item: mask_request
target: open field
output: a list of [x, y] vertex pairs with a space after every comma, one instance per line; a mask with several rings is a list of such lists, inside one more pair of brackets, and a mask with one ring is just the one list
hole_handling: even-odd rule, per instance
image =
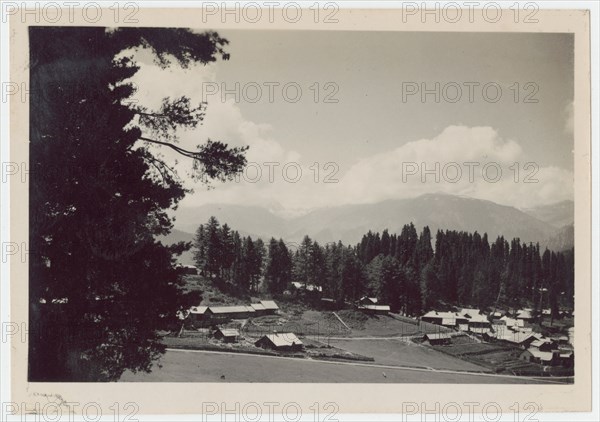
[[250, 335], [258, 336], [275, 331], [284, 332], [293, 332], [299, 335], [315, 336], [315, 338], [340, 335], [338, 336], [344, 336], [349, 334], [348, 330], [329, 312], [324, 312], [313, 310], [305, 310], [299, 309], [292, 312], [282, 312], [278, 315], [268, 316], [253, 318], [244, 328], [244, 332]]
[[375, 337], [387, 337], [408, 336], [416, 334], [420, 332], [418, 325], [398, 320], [386, 315], [367, 315], [355, 310], [344, 310], [337, 313], [352, 329], [351, 336], [356, 337], [372, 336]]
[[508, 377], [489, 374], [480, 374], [400, 368], [363, 363], [346, 363], [290, 358], [194, 351], [180, 351], [168, 350], [160, 361], [162, 368], [155, 367], [150, 374], [142, 373], [134, 374], [127, 371], [121, 378], [121, 382], [300, 382], [327, 383], [446, 383], [455, 384], [459, 383], [472, 384], [490, 383], [509, 384], [553, 383], [558, 381], [519, 377]]
[[352, 340], [331, 340], [330, 345], [359, 354], [373, 357], [378, 364], [416, 367], [453, 370], [474, 371], [489, 372], [489, 369], [445, 354], [431, 348], [407, 341], [397, 340]]

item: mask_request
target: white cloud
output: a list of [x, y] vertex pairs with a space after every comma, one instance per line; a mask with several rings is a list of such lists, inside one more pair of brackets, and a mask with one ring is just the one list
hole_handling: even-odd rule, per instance
[[[181, 205], [190, 206], [208, 203], [229, 203], [266, 206], [291, 213], [321, 207], [352, 203], [367, 203], [390, 199], [412, 197], [429, 192], [441, 192], [464, 195], [519, 207], [541, 205], [573, 198], [573, 173], [557, 167], [539, 167], [535, 175], [530, 174], [536, 167], [524, 168], [526, 161], [524, 151], [516, 140], [503, 139], [495, 128], [485, 127], [449, 126], [435, 137], [408, 142], [397, 148], [359, 159], [348, 169], [324, 168], [324, 162], [316, 169], [311, 162], [302, 162], [302, 157], [297, 152], [287, 149], [272, 136], [273, 129], [268, 123], [251, 121], [245, 118], [234, 100], [221, 101], [220, 96], [210, 96], [204, 123], [197, 130], [180, 133], [180, 146], [191, 150], [208, 139], [221, 140], [233, 146], [250, 145], [247, 158], [253, 164], [246, 174], [248, 179], [255, 178], [257, 166], [263, 171], [256, 183], [242, 178], [237, 182], [215, 184], [216, 189], [207, 192], [201, 184], [191, 184], [185, 174], [192, 164], [166, 148], [160, 148], [160, 153], [172, 162], [179, 158], [178, 170], [185, 180], [186, 185], [195, 189], [196, 193], [185, 198]], [[189, 96], [193, 101], [201, 102], [204, 83], [215, 83], [219, 63], [197, 66], [184, 70], [176, 67], [166, 70], [150, 65], [143, 65], [133, 80], [142, 89], [135, 96], [144, 106], [157, 107], [163, 97]], [[572, 105], [567, 110], [566, 128], [572, 130]], [[296, 176], [297, 164], [301, 167], [302, 177], [296, 182], [289, 181]], [[267, 162], [279, 162], [270, 177]], [[435, 174], [423, 174], [427, 169], [436, 169], [440, 180], [436, 183]], [[501, 168], [502, 177], [494, 183], [496, 165]], [[415, 164], [418, 172], [410, 175], [408, 166]], [[338, 183], [323, 183], [327, 174]], [[455, 178], [457, 166], [462, 173], [453, 184], [450, 179]], [[469, 173], [470, 167], [464, 163], [474, 163], [472, 181]], [[527, 175], [532, 176], [533, 183], [524, 182]], [[487, 177], [481, 170], [487, 165]], [[283, 170], [287, 163], [288, 173], [284, 174]]]
[[440, 192], [464, 195], [519, 207], [531, 206], [550, 203], [565, 199], [573, 199], [573, 175], [569, 171], [553, 167], [541, 167], [536, 163], [527, 164], [521, 147], [515, 140], [503, 140], [493, 128], [483, 127], [449, 126], [434, 138], [409, 142], [394, 150], [372, 156], [361, 160], [350, 169], [340, 184], [340, 189], [357, 202], [374, 202], [386, 199], [411, 197], [427, 192]]
[[[194, 130], [182, 130], [178, 132], [179, 141], [178, 146], [190, 150], [195, 150], [197, 145], [202, 144], [208, 139], [223, 141], [231, 146], [250, 146], [246, 156], [249, 163], [277, 162], [282, 163], [299, 161], [300, 157], [298, 153], [292, 150], [286, 150], [271, 136], [272, 128], [269, 124], [252, 122], [244, 117], [234, 99], [230, 96], [223, 101], [220, 95], [206, 95], [207, 87], [215, 87], [219, 62], [206, 65], [196, 65], [184, 70], [176, 66], [166, 69], [160, 69], [157, 65], [143, 64], [131, 80], [138, 89], [133, 99], [152, 110], [158, 108], [163, 98], [168, 97], [174, 99], [185, 95], [190, 98], [193, 104], [200, 104], [204, 98], [208, 103], [203, 123]], [[191, 168], [191, 162], [167, 147], [155, 145], [150, 147], [172, 164], [177, 162], [175, 167], [187, 187], [195, 189], [199, 195], [185, 199], [191, 202], [203, 201], [215, 195], [214, 191], [206, 193], [202, 184], [192, 182], [188, 175]], [[241, 186], [228, 184], [225, 189], [225, 201], [230, 196], [236, 199], [243, 198], [244, 193], [239, 191]], [[268, 182], [268, 178], [261, 178], [259, 182], [250, 186], [261, 186]], [[224, 186], [219, 184], [220, 189]]]

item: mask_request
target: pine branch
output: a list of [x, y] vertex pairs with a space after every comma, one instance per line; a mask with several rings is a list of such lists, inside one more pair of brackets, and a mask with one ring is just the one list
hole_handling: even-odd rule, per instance
[[195, 159], [199, 158], [198, 153], [192, 151], [186, 150], [175, 145], [170, 143], [151, 139], [145, 137], [141, 137], [138, 139], [148, 142], [166, 146], [171, 148], [180, 154], [190, 158]]

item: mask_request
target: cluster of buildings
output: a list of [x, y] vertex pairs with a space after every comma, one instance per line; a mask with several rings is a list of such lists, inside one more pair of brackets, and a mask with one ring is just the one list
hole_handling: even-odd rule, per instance
[[534, 321], [534, 313], [532, 309], [527, 308], [519, 310], [512, 314], [501, 311], [496, 311], [486, 314], [478, 309], [470, 308], [463, 308], [459, 311], [447, 312], [430, 311], [421, 317], [421, 321], [427, 322], [462, 331], [466, 331], [481, 335], [486, 334], [490, 335], [496, 331], [495, 327], [504, 326], [514, 331], [517, 329], [525, 328], [527, 323]]
[[179, 316], [183, 319], [188, 318], [193, 322], [218, 323], [234, 319], [244, 319], [248, 318], [275, 314], [279, 309], [278, 305], [273, 300], [263, 300], [258, 303], [254, 303], [249, 305], [209, 306], [195, 306], [189, 309], [186, 314]]
[[[258, 347], [283, 352], [292, 352], [301, 351], [304, 346], [302, 342], [294, 333], [287, 332], [285, 333], [276, 333], [264, 335], [253, 344]], [[218, 328], [213, 334], [215, 338], [227, 343], [234, 343], [238, 341], [240, 337], [240, 333], [239, 330], [231, 328]]]
[[561, 365], [567, 367], [573, 367], [574, 353], [568, 336], [560, 335], [555, 337], [549, 338], [538, 332], [536, 332], [527, 324], [533, 320], [531, 310], [526, 309], [516, 313], [515, 319], [506, 315], [498, 319], [493, 321], [493, 330], [484, 336], [484, 340], [493, 341], [499, 341], [523, 349], [519, 359], [544, 365], [553, 366]]
[[568, 339], [565, 343], [562, 338], [554, 339], [547, 338], [539, 333], [532, 333], [525, 341], [525, 350], [520, 354], [519, 359], [544, 365], [551, 366], [561, 365], [567, 367], [572, 367], [574, 359], [574, 351], [568, 345]]
[[[421, 317], [421, 321], [438, 325], [454, 330], [481, 335], [483, 339], [487, 341], [500, 342], [523, 349], [519, 359], [544, 365], [558, 365], [569, 366], [573, 365], [574, 352], [567, 336], [560, 336], [548, 338], [540, 333], [534, 332], [530, 325], [534, 318], [534, 313], [532, 309], [522, 309], [510, 315], [506, 313], [497, 311], [486, 314], [477, 309], [464, 308], [459, 311], [453, 312], [444, 312], [430, 311]], [[450, 331], [445, 333], [426, 334], [422, 340], [432, 345], [438, 345], [451, 344], [454, 333]]]
[[431, 311], [425, 314], [421, 317], [421, 321], [463, 331], [471, 332], [477, 334], [483, 334], [491, 331], [492, 325], [487, 316], [477, 309], [468, 308], [464, 308], [457, 312], [445, 312]]
[[[180, 315], [181, 319], [189, 318], [192, 322], [206, 324], [214, 325], [237, 319], [243, 319], [267, 315], [275, 315], [279, 310], [278, 304], [271, 300], [263, 300], [259, 302], [248, 305], [212, 306], [194, 306], [185, 314]], [[263, 335], [254, 344], [258, 347], [283, 352], [293, 352], [302, 350], [304, 346], [301, 340], [294, 333], [288, 332], [283, 333], [275, 333]], [[236, 328], [218, 327], [212, 333], [213, 337], [225, 343], [235, 343], [239, 341], [241, 337], [240, 331]]]

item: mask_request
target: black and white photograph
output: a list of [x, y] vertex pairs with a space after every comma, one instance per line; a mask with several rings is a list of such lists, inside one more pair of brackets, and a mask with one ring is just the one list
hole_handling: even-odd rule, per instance
[[29, 32], [31, 69], [30, 304], [29, 378], [38, 381], [338, 382], [569, 383], [573, 380], [574, 347], [573, 42], [572, 34], [482, 34], [262, 31], [215, 31], [199, 28], [114, 28], [32, 27]]
[[[2, 174], [11, 184], [10, 218], [10, 242], [2, 242], [2, 258], [11, 260], [11, 320], [3, 324], [2, 337], [11, 341], [14, 388], [24, 387], [24, 400], [83, 405], [83, 399], [114, 415], [161, 414], [159, 394], [179, 399], [178, 413], [226, 414], [229, 404], [278, 402], [319, 416], [374, 410], [416, 415], [447, 399], [460, 404], [478, 399], [485, 415], [491, 402], [504, 416], [581, 409], [574, 399], [591, 390], [591, 293], [597, 289], [591, 279], [590, 120], [586, 29], [571, 27], [589, 17], [584, 11], [505, 8], [501, 26], [495, 26], [485, 8], [479, 29], [450, 29], [447, 9], [438, 9], [441, 25], [425, 25], [428, 15], [413, 6], [379, 14], [327, 3], [271, 10], [276, 23], [252, 21], [253, 8], [208, 6], [186, 9], [102, 8], [103, 18], [91, 22], [88, 10], [72, 22], [18, 22], [18, 7], [6, 9], [14, 22], [10, 65], [25, 77], [3, 85], [2, 95], [11, 100], [11, 152]], [[16, 416], [26, 405], [13, 400], [9, 412]]]

